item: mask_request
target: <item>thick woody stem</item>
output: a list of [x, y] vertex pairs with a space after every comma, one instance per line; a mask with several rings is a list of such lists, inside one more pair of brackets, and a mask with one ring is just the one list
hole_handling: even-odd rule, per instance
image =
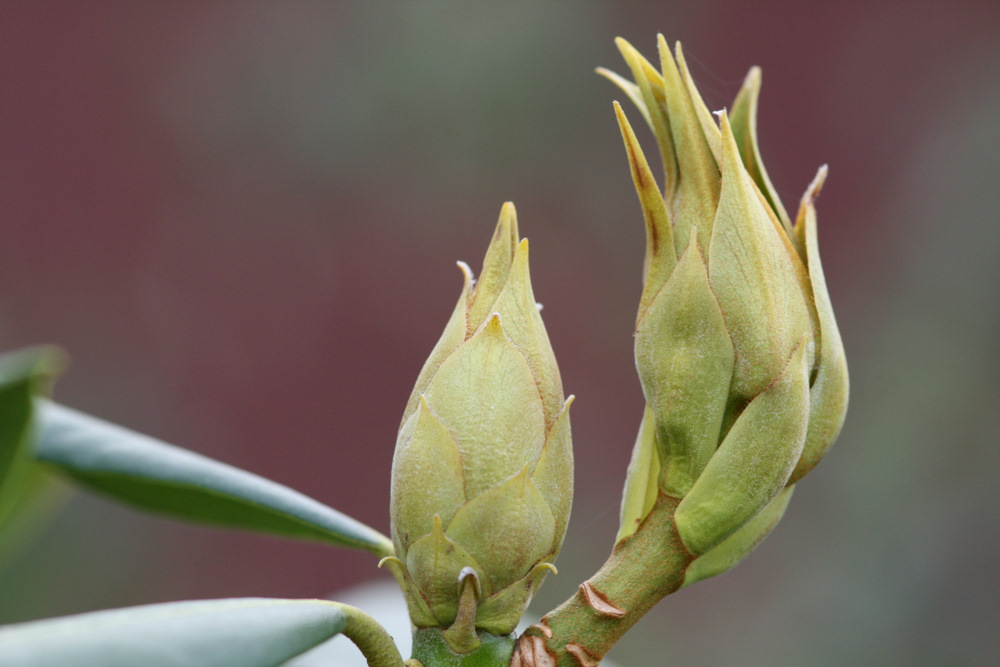
[[615, 643], [658, 601], [681, 587], [687, 567], [694, 558], [683, 545], [673, 521], [674, 511], [679, 501], [661, 492], [651, 511], [635, 534], [616, 544], [608, 560], [596, 574], [581, 585], [576, 594], [521, 635], [511, 667], [589, 667], [598, 664]]

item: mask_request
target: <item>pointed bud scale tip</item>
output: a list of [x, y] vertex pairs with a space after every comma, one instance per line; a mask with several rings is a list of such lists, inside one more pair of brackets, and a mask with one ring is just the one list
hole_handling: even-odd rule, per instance
[[681, 43], [677, 41], [675, 45], [676, 62], [684, 85], [691, 99], [703, 133], [713, 157], [718, 164], [720, 160], [720, 133], [718, 127], [694, 82], [685, 59]]
[[663, 34], [661, 33], [657, 33], [657, 46], [661, 59], [664, 57], [664, 53], [669, 55], [670, 51], [669, 46]]
[[627, 118], [620, 104], [614, 100], [613, 106], [626, 149], [635, 186], [640, 195], [641, 202], [643, 198], [643, 194], [650, 189], [656, 189], [656, 185], [641, 147]]
[[618, 38], [616, 43], [622, 56], [632, 73], [635, 80], [634, 84], [619, 85], [635, 102], [661, 144], [661, 149], [667, 149], [667, 153], [672, 153], [672, 149], [662, 143], [665, 138], [664, 133], [669, 134], [669, 129], [665, 124], [662, 108], [665, 98], [663, 77], [652, 64], [624, 39]]
[[499, 224], [508, 226], [510, 237], [516, 244], [518, 235], [516, 211], [514, 203], [508, 200], [502, 206], [499, 219]]
[[394, 556], [386, 556], [379, 560], [376, 568], [380, 569], [384, 566], [390, 566], [390, 570], [395, 567], [401, 566], [401, 561]]
[[[670, 48], [662, 34], [659, 34], [657, 39], [658, 53], [660, 57], [662, 73], [665, 81], [671, 79], [675, 80], [678, 83], [682, 83], [678, 64]], [[679, 86], [670, 92], [677, 93], [684, 89], [684, 86]]]
[[644, 83], [649, 86], [650, 91], [657, 94], [657, 102], [664, 103], [664, 79], [661, 73], [636, 49], [628, 44], [632, 56], [634, 65], [638, 66], [640, 74], [644, 81], [638, 82], [641, 89]]
[[519, 232], [515, 204], [511, 201], [506, 201], [502, 206], [498, 224], [506, 228], [508, 240], [512, 249], [517, 247], [519, 239]]
[[501, 316], [499, 312], [493, 312], [488, 318], [480, 330], [482, 332], [492, 336], [498, 336], [506, 338], [506, 336], [503, 330]]
[[473, 568], [467, 567], [461, 569], [458, 579], [459, 602], [455, 622], [441, 635], [445, 641], [455, 653], [462, 655], [470, 653], [480, 646], [481, 642], [476, 632], [476, 613], [480, 596], [479, 580]]
[[673, 171], [673, 177], [666, 180], [665, 197], [671, 216], [676, 256], [680, 254], [686, 246], [691, 227], [698, 224], [702, 235], [702, 245], [707, 247], [719, 197], [719, 168], [703, 127], [705, 114], [709, 116], [707, 123], [715, 128], [709, 114], [691, 93], [668, 46], [661, 35], [658, 40], [664, 100], [663, 109], [665, 115], [668, 138], [664, 136], [661, 146], [669, 146], [670, 156], [663, 154], [668, 173]]
[[793, 228], [794, 233], [799, 243], [804, 247], [806, 243], [806, 224], [807, 212], [812, 211], [813, 218], [815, 215], [815, 201], [818, 197], [821, 191], [829, 172], [828, 165], [823, 163], [819, 168], [815, 176], [806, 189], [800, 201], [800, 205]]
[[[727, 109], [724, 108], [713, 113], [719, 118], [720, 131], [723, 136], [723, 141], [731, 141], [734, 149], [736, 149], [736, 145], [731, 126], [729, 122]], [[737, 148], [737, 159], [739, 156]]]
[[468, 324], [469, 330], [474, 330], [492, 309], [499, 295], [507, 281], [512, 260], [519, 239], [516, 212], [513, 204], [508, 201], [502, 207], [494, 234], [483, 261], [482, 271], [469, 300]]
[[469, 566], [465, 566], [461, 570], [458, 577], [458, 585], [460, 593], [466, 584], [466, 582], [471, 580], [471, 584], [473, 588], [475, 597], [477, 600], [481, 598], [482, 592], [480, 581], [475, 569]]
[[554, 564], [546, 562], [542, 562], [533, 569], [533, 574], [537, 574], [542, 570], [549, 570], [553, 575], [558, 575], [558, 570]]
[[627, 471], [620, 509], [620, 528], [615, 540], [616, 544], [636, 533], [639, 526], [652, 509], [658, 494], [657, 482], [661, 471], [661, 464], [657, 450], [655, 431], [655, 415], [647, 403], [634, 446]]
[[648, 303], [652, 293], [658, 289], [666, 279], [676, 262], [671, 224], [664, 199], [631, 126], [620, 105], [615, 101], [613, 105], [625, 146], [633, 181], [640, 203], [646, 225], [646, 255], [644, 263], [644, 279], [646, 286], [643, 293], [642, 304]]
[[618, 47], [635, 80], [635, 84], [619, 85], [634, 102], [640, 110], [666, 154], [672, 154], [672, 148], [662, 143], [669, 132], [663, 112], [664, 94], [664, 79], [654, 66], [626, 41], [619, 38]]
[[456, 264], [462, 273], [466, 285], [470, 285], [474, 280], [473, 273], [471, 269], [467, 263], [460, 260], [456, 262]]
[[818, 170], [816, 175], [806, 190], [801, 201], [803, 207], [813, 205], [815, 201], [818, 197], [828, 175], [829, 169], [827, 164], [822, 164]]
[[629, 81], [616, 73], [602, 67], [599, 67], [594, 70], [598, 75], [602, 76], [610, 81], [625, 93], [640, 112], [648, 125], [652, 125], [652, 121], [650, 117], [650, 113], [642, 97], [640, 89], [638, 85]]

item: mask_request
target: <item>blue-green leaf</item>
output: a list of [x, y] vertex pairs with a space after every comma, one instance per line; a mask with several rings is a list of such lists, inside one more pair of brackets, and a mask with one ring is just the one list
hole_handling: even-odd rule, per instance
[[153, 511], [184, 519], [331, 543], [342, 546], [366, 549], [381, 557], [393, 554], [392, 542], [379, 532], [305, 495], [270, 480], [48, 401], [38, 401], [39, 434], [35, 455], [38, 460], [51, 464], [81, 483], [119, 500]]
[[349, 617], [340, 604], [319, 600], [285, 600], [245, 598], [220, 600], [179, 602], [103, 611], [0, 627], [0, 663], [6, 667], [189, 667], [275, 667], [316, 646], [345, 630]]

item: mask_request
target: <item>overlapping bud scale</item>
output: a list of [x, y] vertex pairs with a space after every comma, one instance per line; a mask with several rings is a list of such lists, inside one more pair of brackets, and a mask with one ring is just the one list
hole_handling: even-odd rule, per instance
[[420, 374], [404, 414], [393, 462], [391, 502], [392, 534], [398, 560], [390, 561], [403, 586], [415, 626], [447, 628], [456, 622], [465, 582], [474, 582], [475, 627], [501, 636], [512, 632], [530, 598], [551, 566], [565, 535], [572, 495], [572, 456], [568, 410], [573, 397], [564, 401], [559, 373], [531, 287], [528, 266], [528, 241], [519, 239], [514, 208], [509, 203], [504, 206], [479, 279], [474, 285], [469, 268], [460, 263], [465, 278], [462, 293], [444, 332]]
[[814, 201], [827, 171], [824, 166], [807, 191], [793, 226], [767, 176], [756, 141], [756, 111], [761, 72], [752, 68], [729, 115], [719, 111], [717, 121], [705, 106], [690, 76], [679, 43], [674, 55], [660, 36], [661, 66], [658, 70], [622, 39], [617, 43], [636, 81], [603, 71], [631, 98], [653, 131], [663, 159], [665, 189], [660, 190], [633, 131], [619, 105], [615, 106], [647, 228], [645, 279], [636, 328], [636, 361], [647, 404], [626, 483], [619, 540], [633, 535], [660, 492], [681, 500], [673, 517], [682, 541], [697, 558], [687, 572], [686, 584], [725, 571], [751, 550], [778, 522], [791, 494], [791, 485], [812, 469], [838, 434], [846, 410], [848, 387], [844, 352], [828, 296], [817, 249]]

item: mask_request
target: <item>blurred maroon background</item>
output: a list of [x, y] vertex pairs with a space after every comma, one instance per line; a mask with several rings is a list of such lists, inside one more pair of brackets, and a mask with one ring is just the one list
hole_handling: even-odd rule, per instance
[[[670, 664], [990, 664], [998, 652], [1000, 542], [996, 411], [1000, 403], [999, 169], [1000, 5], [993, 3], [850, 2], [250, 3], [3, 2], [0, 6], [0, 331], [4, 350], [40, 341], [62, 345], [74, 361], [56, 389], [60, 401], [278, 480], [388, 532], [388, 474], [399, 416], [420, 367], [459, 294], [458, 258], [478, 268], [502, 201], [513, 199], [532, 247], [533, 281], [574, 407], [578, 497], [564, 553], [537, 609], [560, 602], [602, 562], [616, 530], [618, 495], [643, 403], [630, 350], [642, 255], [641, 219], [610, 105], [621, 93], [591, 72], [598, 65], [625, 70], [611, 40], [621, 34], [652, 59], [657, 31], [680, 40], [706, 101], [714, 109], [729, 105], [750, 65], [764, 68], [759, 134], [770, 175], [790, 211], [822, 162], [832, 170], [819, 205], [824, 264], [852, 365], [852, 407], [839, 446], [799, 490], [783, 526], [738, 570], [670, 597], [613, 653], [620, 662]], [[159, 600], [253, 595], [314, 597], [379, 574], [369, 555], [190, 526], [148, 517], [80, 493], [36, 543], [0, 575], [0, 622]]]

